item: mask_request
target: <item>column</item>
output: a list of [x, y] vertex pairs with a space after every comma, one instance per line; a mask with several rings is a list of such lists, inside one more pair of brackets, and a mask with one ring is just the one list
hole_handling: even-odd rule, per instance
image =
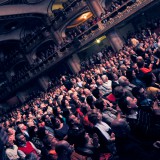
[[55, 44], [56, 42], [58, 46], [59, 45], [63, 43], [63, 39], [59, 32], [54, 30], [52, 26], [51, 28], [51, 31], [53, 35], [53, 36], [55, 39]]
[[24, 103], [28, 97], [28, 95], [27, 91], [20, 91], [16, 93], [17, 98], [18, 98], [21, 103]]
[[49, 77], [47, 76], [40, 76], [42, 77], [38, 78], [38, 82], [41, 88], [45, 91], [47, 91], [49, 84], [50, 80], [51, 81]]
[[101, 5], [99, 0], [87, 0], [87, 3], [91, 10], [93, 12], [95, 16], [100, 17], [101, 13], [104, 13], [104, 11]]
[[73, 54], [67, 61], [68, 64], [70, 68], [73, 73], [78, 73], [80, 70], [81, 69], [80, 64], [80, 60], [77, 54]]
[[34, 63], [34, 59], [36, 59], [36, 53], [35, 52], [33, 53], [28, 54], [27, 53], [26, 58], [30, 65]]
[[118, 50], [122, 49], [124, 43], [120, 36], [118, 34], [115, 30], [111, 30], [113, 31], [108, 32], [106, 36], [107, 36], [107, 38], [109, 41], [112, 47], [115, 51], [120, 51]]

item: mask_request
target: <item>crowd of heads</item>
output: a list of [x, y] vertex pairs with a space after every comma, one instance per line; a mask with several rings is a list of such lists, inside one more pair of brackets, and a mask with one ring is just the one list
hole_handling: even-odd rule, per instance
[[63, 75], [60, 80], [60, 84], [50, 89], [39, 96], [31, 100], [27, 103], [11, 112], [1, 117], [1, 127], [8, 133], [8, 140], [5, 146], [5, 152], [9, 159], [34, 159], [51, 160], [56, 159], [60, 160], [79, 159], [83, 159], [90, 158], [94, 160], [101, 159], [120, 159], [124, 160], [133, 159], [142, 160], [159, 159], [160, 139], [160, 116], [159, 112], [160, 88], [160, 64], [159, 60], [160, 50], [160, 35], [147, 28], [141, 31], [141, 37], [136, 35], [132, 36], [126, 45], [117, 53], [109, 49], [105, 49], [90, 58], [83, 64], [82, 69], [79, 74], [73, 75]]

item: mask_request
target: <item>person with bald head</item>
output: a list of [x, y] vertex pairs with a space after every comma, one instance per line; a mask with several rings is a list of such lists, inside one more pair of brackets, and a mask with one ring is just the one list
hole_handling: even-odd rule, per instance
[[63, 140], [61, 141], [60, 141], [56, 144], [55, 149], [56, 152], [58, 157], [57, 160], [86, 160], [87, 158], [87, 157], [80, 154], [74, 151], [74, 147], [67, 142], [68, 141]]
[[57, 160], [71, 160], [71, 156], [74, 150], [74, 149], [67, 141], [63, 140], [61, 141], [59, 141], [56, 145], [55, 150], [58, 156]]

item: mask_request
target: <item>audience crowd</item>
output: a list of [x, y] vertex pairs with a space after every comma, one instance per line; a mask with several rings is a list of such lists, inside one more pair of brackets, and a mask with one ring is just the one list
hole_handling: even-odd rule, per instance
[[117, 54], [110, 49], [105, 49], [90, 58], [87, 62], [83, 63], [81, 72], [76, 75], [63, 75], [60, 80], [60, 84], [49, 88], [48, 91], [41, 94], [37, 97], [31, 100], [20, 107], [1, 117], [0, 124], [0, 149], [3, 156], [0, 159], [19, 160], [29, 160], [33, 159], [38, 160], [84, 160], [88, 159], [99, 160], [110, 160], [159, 160], [160, 154], [160, 84], [160, 62], [159, 58], [160, 50], [160, 35], [147, 28], [145, 28], [137, 33], [131, 34], [128, 42]]

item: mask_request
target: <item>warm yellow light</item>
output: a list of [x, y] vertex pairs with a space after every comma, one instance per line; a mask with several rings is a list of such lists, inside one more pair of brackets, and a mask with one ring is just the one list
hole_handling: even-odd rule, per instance
[[87, 19], [87, 16], [85, 15], [83, 15], [83, 19]]
[[96, 42], [97, 43], [99, 44], [101, 42], [100, 39], [97, 39]]

